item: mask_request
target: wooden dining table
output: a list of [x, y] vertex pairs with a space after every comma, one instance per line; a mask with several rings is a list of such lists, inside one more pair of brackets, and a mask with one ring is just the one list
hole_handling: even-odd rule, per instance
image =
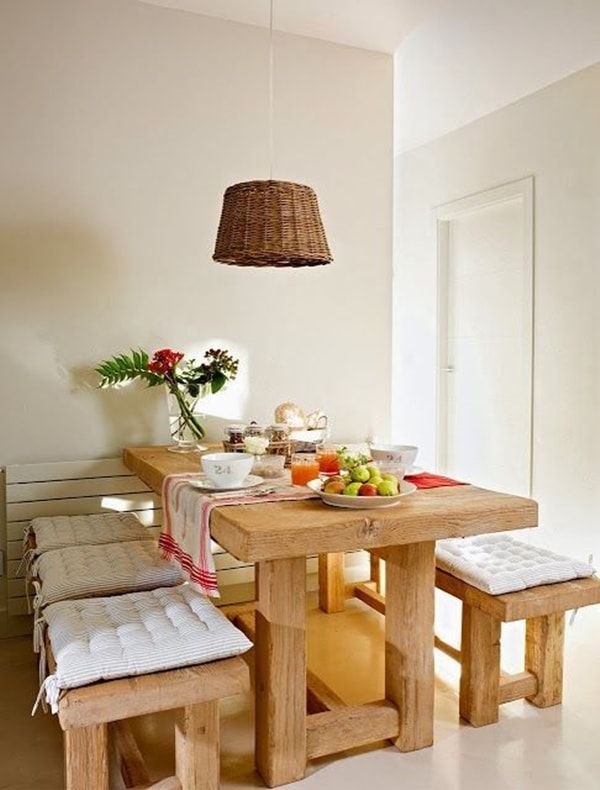
[[[433, 745], [435, 540], [536, 527], [539, 512], [535, 500], [482, 489], [467, 484], [415, 491], [394, 508], [355, 510], [327, 507], [320, 499], [216, 507], [211, 514], [211, 537], [238, 560], [256, 563], [257, 585], [255, 620], [256, 766], [267, 786], [278, 786], [304, 777], [308, 760], [389, 738], [402, 753]], [[309, 671], [309, 713], [307, 709], [306, 623], [306, 557], [336, 553], [365, 549], [386, 561], [385, 669], [385, 699], [361, 705], [347, 705]], [[167, 475], [200, 470], [198, 454], [174, 454], [164, 447], [134, 447], [123, 450], [124, 464], [158, 494]]]

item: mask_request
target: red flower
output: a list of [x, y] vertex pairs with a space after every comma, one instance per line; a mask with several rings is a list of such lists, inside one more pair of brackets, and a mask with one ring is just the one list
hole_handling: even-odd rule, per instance
[[176, 364], [183, 358], [184, 354], [170, 349], [163, 349], [155, 351], [152, 358], [148, 365], [148, 370], [153, 373], [161, 375], [164, 375], [172, 371]]

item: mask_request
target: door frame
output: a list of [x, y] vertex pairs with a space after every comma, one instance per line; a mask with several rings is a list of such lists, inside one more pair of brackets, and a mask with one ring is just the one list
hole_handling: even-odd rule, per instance
[[525, 376], [529, 386], [528, 409], [529, 436], [528, 479], [528, 492], [531, 496], [533, 481], [533, 450], [535, 321], [534, 210], [534, 176], [528, 176], [436, 207], [435, 212], [437, 247], [437, 313], [436, 394], [436, 462], [439, 469], [446, 472], [447, 450], [445, 439], [447, 422], [447, 377], [450, 371], [447, 354], [448, 306], [449, 233], [450, 221], [473, 211], [521, 198], [522, 202], [524, 237], [523, 263], [525, 276], [525, 298], [524, 333], [529, 337], [524, 358]]

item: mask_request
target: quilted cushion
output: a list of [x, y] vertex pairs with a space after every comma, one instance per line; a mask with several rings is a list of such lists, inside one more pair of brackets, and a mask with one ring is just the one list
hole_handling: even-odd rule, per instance
[[91, 515], [60, 516], [40, 517], [33, 519], [30, 524], [29, 531], [34, 534], [36, 543], [35, 554], [40, 554], [47, 551], [77, 545], [92, 545], [144, 539], [148, 539], [149, 535], [147, 530], [133, 513], [111, 513]]
[[593, 567], [587, 563], [556, 554], [547, 550], [522, 542], [502, 533], [461, 539], [439, 540], [436, 547], [436, 561], [437, 567], [492, 595], [512, 592], [536, 586], [592, 576], [595, 572]]
[[33, 565], [32, 572], [40, 581], [35, 582], [37, 593], [34, 603], [36, 610], [54, 602], [95, 596], [110, 595], [177, 585], [185, 581], [178, 564], [162, 559], [153, 539], [91, 546], [77, 546], [46, 552], [38, 557]]
[[60, 602], [47, 607], [43, 613], [56, 665], [55, 674], [45, 680], [46, 697], [56, 713], [59, 691], [100, 681], [200, 664], [241, 654], [251, 648], [252, 644], [214, 605], [189, 585], [185, 585], [112, 597]]

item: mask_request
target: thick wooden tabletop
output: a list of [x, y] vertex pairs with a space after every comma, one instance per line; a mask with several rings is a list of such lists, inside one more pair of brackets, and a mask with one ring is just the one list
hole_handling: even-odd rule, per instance
[[[240, 560], [250, 562], [390, 546], [509, 530], [536, 527], [538, 515], [537, 503], [530, 499], [486, 490], [467, 485], [418, 490], [390, 509], [353, 510], [330, 507], [317, 500], [227, 506], [214, 508], [211, 518], [211, 534], [220, 545]], [[123, 457], [125, 465], [157, 493], [161, 492], [163, 479], [169, 474], [200, 471], [199, 455], [170, 453], [165, 447], [124, 448]]]

